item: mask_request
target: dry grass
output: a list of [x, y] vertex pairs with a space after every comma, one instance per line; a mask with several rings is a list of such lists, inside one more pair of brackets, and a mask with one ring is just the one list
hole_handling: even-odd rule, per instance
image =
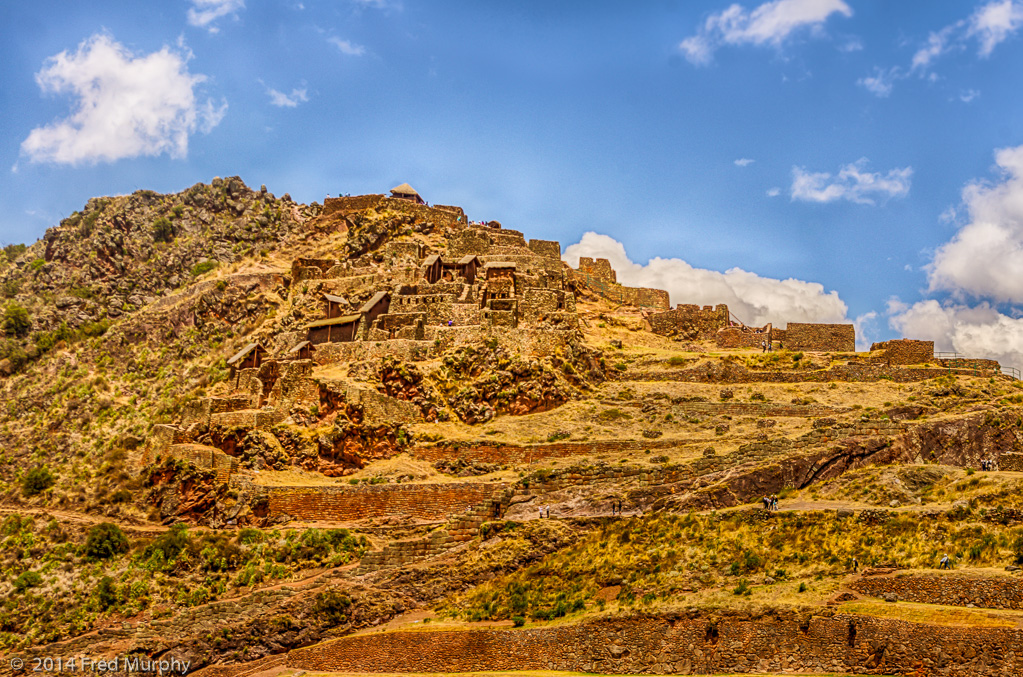
[[840, 604], [839, 609], [844, 613], [865, 615], [895, 619], [913, 622], [954, 627], [999, 627], [1012, 628], [1023, 627], [1023, 612], [1016, 611], [971, 609], [960, 607], [903, 602], [891, 603], [879, 601], [856, 601]]

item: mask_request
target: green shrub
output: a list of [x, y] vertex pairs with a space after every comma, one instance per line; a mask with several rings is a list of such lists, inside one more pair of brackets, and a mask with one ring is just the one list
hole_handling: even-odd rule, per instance
[[85, 555], [91, 559], [109, 559], [115, 555], [127, 552], [129, 548], [128, 540], [124, 533], [116, 524], [108, 523], [101, 523], [91, 528], [88, 533], [85, 549]]
[[175, 234], [175, 229], [171, 221], [164, 217], [158, 217], [153, 224], [153, 235], [154, 241], [168, 243], [173, 241]]
[[740, 579], [739, 583], [733, 590], [733, 595], [743, 595], [748, 596], [752, 594], [752, 589], [748, 581], [744, 578]]
[[526, 619], [522, 616], [513, 616], [511, 620], [513, 621], [513, 627], [521, 627], [525, 625]]
[[29, 497], [34, 496], [48, 489], [54, 485], [56, 480], [54, 476], [46, 466], [37, 466], [26, 473], [22, 481], [22, 489], [24, 496]]
[[192, 267], [191, 272], [192, 277], [197, 277], [206, 273], [216, 268], [219, 264], [217, 261], [211, 260], [201, 262], [197, 263]]
[[38, 586], [42, 583], [42, 577], [37, 571], [25, 571], [14, 580], [13, 584], [18, 593], [24, 593], [27, 589]]
[[145, 549], [144, 555], [147, 559], [153, 555], [160, 553], [165, 561], [175, 560], [181, 552], [192, 547], [192, 541], [187, 532], [187, 525], [183, 523], [176, 523], [171, 529], [160, 536]]
[[103, 576], [96, 586], [96, 596], [97, 604], [101, 610], [106, 610], [116, 605], [118, 600], [116, 587], [112, 578], [108, 576]]
[[14, 301], [9, 301], [5, 308], [2, 321], [2, 327], [5, 334], [16, 337], [24, 337], [28, 332], [31, 327], [31, 321], [28, 311], [22, 306]]
[[331, 625], [341, 625], [347, 621], [347, 612], [351, 605], [351, 599], [334, 586], [317, 594], [313, 610], [314, 614], [321, 617]]

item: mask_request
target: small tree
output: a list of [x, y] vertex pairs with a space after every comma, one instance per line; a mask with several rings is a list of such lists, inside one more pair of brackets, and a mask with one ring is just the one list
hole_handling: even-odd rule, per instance
[[28, 471], [25, 475], [22, 482], [23, 494], [27, 497], [34, 496], [48, 489], [55, 484], [55, 478], [46, 466], [38, 466]]
[[91, 528], [88, 533], [85, 550], [86, 556], [92, 559], [108, 559], [114, 556], [128, 551], [129, 543], [124, 533], [117, 525], [110, 523], [101, 523]]
[[2, 324], [4, 333], [10, 336], [21, 337], [25, 336], [31, 327], [31, 321], [28, 311], [22, 306], [14, 301], [10, 301], [5, 307]]

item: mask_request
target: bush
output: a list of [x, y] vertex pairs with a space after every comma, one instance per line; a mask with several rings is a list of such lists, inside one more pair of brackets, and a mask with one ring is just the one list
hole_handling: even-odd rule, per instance
[[101, 610], [106, 610], [117, 604], [117, 591], [112, 578], [108, 576], [104, 576], [97, 585], [96, 592], [97, 603]]
[[738, 585], [733, 590], [733, 595], [743, 595], [748, 596], [752, 594], [752, 589], [748, 581], [744, 578], [740, 580]]
[[25, 571], [14, 580], [13, 584], [18, 593], [24, 593], [27, 589], [38, 586], [42, 583], [42, 577], [37, 571]]
[[19, 337], [24, 337], [28, 332], [31, 327], [31, 322], [28, 311], [25, 308], [14, 301], [9, 301], [4, 310], [2, 325], [4, 333], [10, 336]]
[[526, 619], [522, 616], [513, 616], [511, 620], [513, 621], [513, 627], [521, 627], [525, 625]]
[[127, 538], [123, 532], [117, 525], [110, 523], [101, 523], [91, 528], [88, 533], [85, 549], [86, 556], [91, 559], [109, 559], [118, 554], [122, 554], [128, 551], [129, 545]]
[[191, 270], [191, 277], [197, 277], [206, 273], [214, 269], [218, 266], [218, 261], [209, 260], [196, 263]]
[[176, 523], [171, 529], [160, 536], [146, 548], [145, 553], [147, 559], [158, 552], [162, 555], [164, 560], [168, 562], [177, 558], [182, 551], [189, 549], [192, 543], [187, 531], [187, 526], [183, 523]]
[[153, 237], [155, 241], [168, 243], [173, 241], [175, 234], [175, 229], [171, 221], [164, 217], [158, 217], [153, 224]]
[[337, 588], [332, 587], [317, 594], [313, 610], [314, 614], [321, 617], [331, 625], [341, 625], [347, 621], [347, 613], [352, 601]]
[[26, 473], [22, 482], [22, 488], [24, 496], [29, 497], [34, 496], [48, 489], [54, 485], [56, 480], [47, 467], [43, 466], [37, 466]]

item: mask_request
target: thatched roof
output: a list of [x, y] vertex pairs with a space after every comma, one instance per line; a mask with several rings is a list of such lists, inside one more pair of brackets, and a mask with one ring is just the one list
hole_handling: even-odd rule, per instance
[[257, 343], [250, 343], [233, 356], [227, 360], [226, 364], [230, 366], [240, 362], [254, 350], [258, 349], [264, 353], [266, 352], [264, 348]]
[[383, 291], [379, 291], [374, 294], [359, 310], [360, 313], [367, 313], [371, 310], [381, 301], [390, 294], [389, 292]]
[[348, 300], [343, 297], [325, 293], [323, 295], [326, 300], [333, 303], [343, 304], [347, 305], [349, 303]]
[[309, 346], [313, 349], [313, 345], [308, 340], [304, 340], [296, 345], [292, 349], [288, 351], [288, 354], [294, 354], [300, 352], [304, 347]]
[[404, 183], [390, 190], [392, 194], [403, 195], [418, 195], [417, 191], [411, 187], [408, 183]]
[[315, 321], [306, 325], [305, 329], [309, 329], [321, 327], [348, 324], [357, 321], [363, 316], [360, 312], [359, 314], [347, 315], [335, 318], [326, 319]]

